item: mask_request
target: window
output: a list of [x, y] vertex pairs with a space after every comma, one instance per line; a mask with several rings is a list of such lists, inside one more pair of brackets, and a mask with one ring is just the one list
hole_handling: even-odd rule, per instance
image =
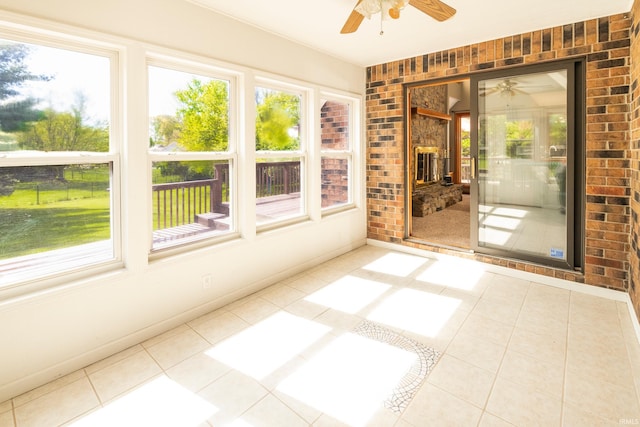
[[303, 102], [303, 94], [295, 92], [263, 87], [257, 87], [255, 91], [256, 107], [256, 221], [257, 227], [301, 216], [304, 212], [304, 189], [305, 147], [301, 117]]
[[116, 53], [82, 47], [82, 53], [70, 45], [53, 47], [40, 43], [24, 43], [16, 39], [3, 38], [0, 42], [0, 179], [0, 285], [7, 293], [18, 283], [91, 266], [102, 266], [118, 258], [118, 208], [115, 204], [119, 197], [117, 138], [111, 131], [112, 77], [117, 69]]
[[353, 166], [353, 158], [351, 138], [352, 108], [351, 103], [337, 100], [323, 100], [320, 115], [321, 141], [321, 208], [326, 211], [347, 205], [352, 202], [351, 178]]
[[181, 69], [151, 59], [148, 67], [150, 144], [149, 148], [152, 176], [152, 249], [157, 250], [197, 240], [228, 234], [234, 230], [233, 217], [233, 172], [234, 156], [230, 139], [230, 108], [232, 83], [230, 77], [220, 77], [206, 67], [185, 67]]

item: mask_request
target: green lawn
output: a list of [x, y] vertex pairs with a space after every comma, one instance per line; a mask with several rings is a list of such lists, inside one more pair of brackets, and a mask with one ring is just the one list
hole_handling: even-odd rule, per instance
[[21, 183], [17, 185], [12, 195], [0, 197], [0, 259], [36, 253], [93, 242], [110, 238], [110, 197], [108, 189], [108, 170], [104, 167], [88, 171], [65, 172], [66, 183], [57, 182]]

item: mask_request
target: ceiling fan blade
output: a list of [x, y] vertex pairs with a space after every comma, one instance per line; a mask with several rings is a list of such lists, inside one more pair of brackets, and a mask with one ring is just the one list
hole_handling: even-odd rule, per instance
[[439, 0], [410, 0], [409, 4], [415, 7], [419, 10], [439, 21], [444, 21], [450, 18], [455, 15], [456, 11], [457, 10]]
[[354, 9], [360, 4], [362, 0], [359, 0], [349, 16], [340, 32], [342, 34], [353, 33], [358, 29], [364, 18], [365, 17]]

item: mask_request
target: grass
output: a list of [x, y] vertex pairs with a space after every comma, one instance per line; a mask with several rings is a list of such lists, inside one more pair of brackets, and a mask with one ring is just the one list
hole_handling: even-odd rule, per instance
[[106, 166], [90, 170], [80, 171], [65, 171], [66, 182], [47, 181], [35, 183], [31, 182], [18, 184], [12, 195], [0, 197], [0, 259], [38, 253], [111, 238], [110, 202], [108, 170]]

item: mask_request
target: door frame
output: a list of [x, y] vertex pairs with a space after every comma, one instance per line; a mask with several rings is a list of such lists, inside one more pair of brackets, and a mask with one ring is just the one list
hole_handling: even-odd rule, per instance
[[[564, 269], [582, 271], [584, 266], [585, 184], [585, 129], [586, 123], [585, 62], [584, 58], [571, 59], [485, 72], [470, 76], [471, 80], [471, 153], [472, 173], [470, 190], [471, 196], [471, 234], [470, 239], [471, 249], [475, 252], [498, 256], [502, 258], [511, 258]], [[567, 250], [566, 261], [521, 253], [517, 254], [507, 250], [479, 246], [478, 238], [479, 224], [479, 173], [478, 162], [479, 156], [478, 131], [479, 125], [478, 82], [482, 80], [502, 78], [561, 70], [566, 70], [567, 74], [567, 195], [566, 202], [567, 206], [566, 215]]]

